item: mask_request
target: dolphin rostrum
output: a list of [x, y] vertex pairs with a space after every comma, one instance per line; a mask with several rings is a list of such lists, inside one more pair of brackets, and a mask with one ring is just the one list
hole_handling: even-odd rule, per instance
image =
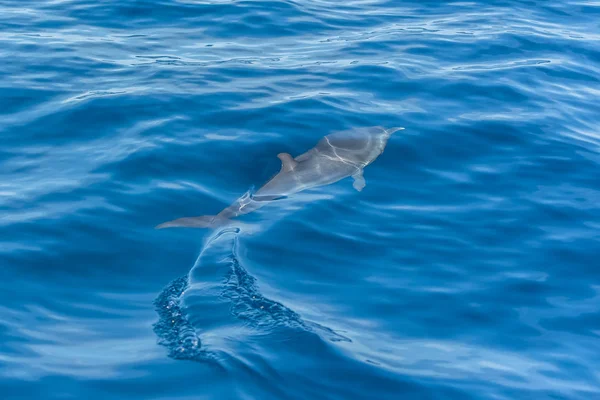
[[177, 227], [209, 228], [224, 225], [231, 219], [255, 211], [271, 201], [297, 193], [307, 189], [331, 184], [349, 176], [353, 178], [353, 187], [360, 192], [366, 185], [363, 175], [363, 169], [372, 162], [383, 152], [389, 138], [394, 132], [405, 129], [400, 127], [388, 129], [380, 127], [369, 127], [334, 133], [326, 136], [320, 140], [314, 148], [294, 158], [289, 153], [281, 153], [276, 156], [283, 162], [280, 171], [252, 195], [248, 192], [218, 214], [205, 216], [181, 218], [158, 225], [157, 229]]

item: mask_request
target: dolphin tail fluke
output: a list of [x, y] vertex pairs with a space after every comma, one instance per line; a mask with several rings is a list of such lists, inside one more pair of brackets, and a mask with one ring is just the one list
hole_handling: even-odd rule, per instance
[[206, 215], [208, 216], [190, 217], [180, 218], [157, 225], [155, 229], [174, 228], [178, 227], [197, 228], [213, 228], [222, 225], [226, 220], [217, 217], [213, 215]]

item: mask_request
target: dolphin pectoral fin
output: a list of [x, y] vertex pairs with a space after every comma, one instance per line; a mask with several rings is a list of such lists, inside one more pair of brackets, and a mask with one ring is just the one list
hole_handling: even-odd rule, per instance
[[224, 221], [221, 219], [217, 219], [216, 216], [210, 215], [205, 216], [195, 217], [189, 217], [181, 218], [163, 223], [156, 226], [155, 229], [159, 229], [179, 227], [202, 228], [208, 228], [215, 227]]
[[363, 170], [361, 169], [351, 176], [354, 178], [353, 186], [356, 190], [360, 192], [366, 186], [366, 182], [363, 175]]
[[282, 165], [281, 170], [287, 172], [294, 170], [294, 169], [298, 163], [299, 162], [295, 161], [289, 153], [280, 153], [276, 156], [282, 161]]

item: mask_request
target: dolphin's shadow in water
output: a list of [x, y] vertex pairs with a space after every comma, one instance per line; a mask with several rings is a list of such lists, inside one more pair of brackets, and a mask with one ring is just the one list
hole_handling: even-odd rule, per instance
[[[249, 332], [253, 335], [264, 335], [276, 331], [302, 332], [315, 335], [334, 342], [351, 340], [337, 333], [331, 329], [310, 321], [303, 320], [300, 315], [278, 302], [264, 297], [260, 292], [255, 278], [249, 274], [240, 262], [237, 247], [240, 229], [226, 228], [208, 238], [194, 266], [188, 275], [174, 280], [161, 292], [154, 302], [160, 320], [154, 324], [154, 331], [158, 337], [158, 343], [168, 348], [168, 354], [171, 358], [198, 361], [220, 360], [222, 353], [231, 353], [221, 347], [223, 343], [214, 338], [219, 335], [242, 331]], [[203, 341], [203, 336], [210, 338]]]

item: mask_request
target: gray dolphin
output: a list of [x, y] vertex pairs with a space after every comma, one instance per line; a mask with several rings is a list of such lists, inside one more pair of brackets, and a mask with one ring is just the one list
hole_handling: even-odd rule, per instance
[[281, 153], [276, 156], [282, 161], [281, 170], [272, 178], [253, 194], [247, 193], [216, 215], [182, 218], [160, 224], [157, 229], [176, 227], [211, 228], [225, 225], [231, 219], [256, 210], [274, 200], [289, 196], [307, 189], [331, 184], [350, 176], [354, 179], [353, 186], [357, 191], [361, 191], [366, 185], [363, 175], [363, 169], [372, 162], [383, 152], [389, 138], [394, 132], [405, 129], [399, 127], [388, 129], [380, 127], [370, 127], [338, 132], [326, 136], [320, 140], [314, 148], [294, 158], [289, 153]]

